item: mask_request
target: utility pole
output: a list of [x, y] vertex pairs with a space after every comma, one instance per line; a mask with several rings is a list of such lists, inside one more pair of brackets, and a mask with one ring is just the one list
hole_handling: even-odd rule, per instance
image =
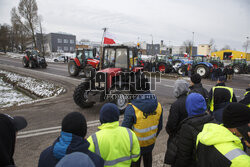
[[246, 48], [245, 53], [247, 54], [248, 43], [248, 39], [249, 37], [247, 35], [246, 40]]
[[102, 69], [103, 53], [103, 49], [104, 41], [104, 37], [106, 33], [107, 29], [105, 26], [103, 29], [102, 27], [103, 33], [101, 44], [99, 55], [100, 59], [100, 64], [99, 68]]
[[192, 34], [192, 43], [191, 47], [190, 56], [192, 56], [193, 52], [194, 39], [194, 32], [192, 32], [193, 36]]

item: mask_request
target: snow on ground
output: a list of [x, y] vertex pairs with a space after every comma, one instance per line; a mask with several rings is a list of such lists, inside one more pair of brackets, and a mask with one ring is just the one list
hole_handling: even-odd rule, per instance
[[[19, 74], [14, 73], [6, 71], [0, 70], [0, 74], [4, 74], [6, 79], [18, 86], [30, 92], [30, 93], [42, 98], [54, 97], [66, 91], [63, 87], [48, 82], [33, 78], [19, 75]], [[11, 85], [3, 82], [2, 78], [1, 80], [0, 87], [1, 94], [0, 92], [0, 108], [3, 107], [8, 107], [8, 106], [26, 103], [32, 103], [30, 102], [32, 99], [26, 96], [22, 95], [22, 93], [15, 91]]]
[[10, 107], [11, 106], [20, 104], [18, 103], [23, 103], [27, 101], [31, 101], [33, 99], [13, 89], [12, 85], [5, 83], [2, 78], [4, 77], [0, 77], [0, 108]]

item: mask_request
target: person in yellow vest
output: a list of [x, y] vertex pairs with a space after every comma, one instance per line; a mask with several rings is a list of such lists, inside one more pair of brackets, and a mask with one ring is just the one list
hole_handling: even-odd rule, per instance
[[116, 105], [111, 103], [107, 103], [102, 106], [100, 113], [100, 118], [101, 126], [97, 127], [101, 130], [92, 135], [87, 139], [90, 144], [89, 150], [101, 156], [104, 160], [104, 166], [111, 167], [109, 166], [118, 167], [126, 167], [131, 166], [131, 163], [137, 161], [140, 156], [140, 146], [137, 138], [134, 132], [130, 129], [119, 126], [119, 116], [120, 112]]
[[229, 87], [228, 88], [225, 84], [225, 77], [221, 76], [220, 76], [217, 82], [216, 86], [215, 86], [210, 90], [209, 95], [209, 100], [208, 104], [209, 106], [209, 110], [212, 114], [215, 108], [215, 104], [217, 104], [214, 97], [217, 96], [219, 97], [221, 92], [221, 91], [218, 90], [221, 89], [225, 89], [229, 92], [230, 96], [230, 98], [229, 102], [237, 102], [237, 100], [233, 90], [233, 88]]
[[224, 109], [223, 116], [223, 120], [224, 124], [218, 125], [219, 124], [209, 123], [205, 124], [202, 131], [198, 134], [196, 142], [196, 149], [197, 147], [196, 156], [197, 160], [196, 161], [197, 166], [202, 167], [218, 167], [216, 166], [225, 167], [250, 167], [250, 158], [244, 151], [242, 143], [239, 137], [243, 137], [243, 138], [249, 147], [250, 140], [249, 142], [250, 124], [249, 125], [250, 120], [250, 109], [246, 106], [242, 104], [238, 103], [231, 103]]
[[[125, 110], [124, 115], [124, 119], [122, 125], [123, 126], [132, 129], [135, 133], [138, 138], [140, 144], [141, 150], [141, 157], [143, 157], [143, 161], [144, 167], [151, 167], [152, 165], [152, 151], [158, 135], [162, 128], [162, 106], [157, 100], [156, 96], [150, 93], [149, 89], [150, 87], [149, 82], [148, 84], [146, 80], [142, 82], [143, 88], [138, 92], [139, 94], [137, 98], [133, 100], [132, 101], [127, 107]], [[132, 165], [136, 167], [140, 166], [141, 158], [140, 158], [137, 162]]]
[[[244, 99], [243, 99], [240, 101], [238, 102], [244, 104], [248, 106], [250, 109], [250, 87], [248, 89], [247, 87], [245, 94], [244, 95]], [[248, 85], [250, 86], [250, 84]]]

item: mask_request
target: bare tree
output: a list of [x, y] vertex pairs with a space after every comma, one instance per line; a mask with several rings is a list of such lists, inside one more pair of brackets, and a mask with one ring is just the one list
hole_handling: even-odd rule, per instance
[[220, 49], [222, 50], [230, 50], [232, 48], [228, 45], [226, 45], [222, 48]]
[[243, 43], [242, 48], [243, 46], [243, 50], [244, 48], [246, 53], [250, 45], [250, 39], [249, 41], [247, 37], [247, 40]]
[[40, 44], [40, 50], [41, 48], [40, 52], [42, 52], [43, 56], [45, 56], [45, 52], [44, 41], [44, 37], [43, 30], [41, 22], [42, 22], [42, 17], [40, 14], [39, 19], [39, 24], [41, 37]]
[[16, 8], [12, 8], [11, 13], [12, 32], [12, 47], [14, 47], [19, 50], [24, 51], [26, 47], [25, 45], [27, 41], [27, 40], [31, 39], [32, 36], [27, 27], [22, 23], [21, 18], [17, 13]]
[[38, 9], [37, 5], [36, 0], [21, 0], [18, 7], [18, 11], [22, 19], [23, 20], [19, 20], [24, 26], [26, 28], [31, 32], [32, 38], [35, 48], [37, 47], [36, 44], [35, 31], [38, 25], [38, 15], [37, 13]]
[[11, 27], [9, 25], [5, 24], [4, 25], [0, 25], [0, 49], [4, 51], [5, 53], [10, 45], [10, 37]]
[[186, 51], [189, 55], [191, 53], [191, 49], [193, 45], [192, 41], [188, 40], [187, 40], [183, 42], [183, 45], [186, 47]]

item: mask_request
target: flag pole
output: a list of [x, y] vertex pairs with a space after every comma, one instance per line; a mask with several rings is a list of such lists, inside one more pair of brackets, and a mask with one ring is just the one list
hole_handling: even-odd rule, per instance
[[100, 54], [100, 64], [99, 69], [102, 69], [102, 65], [103, 55], [103, 48], [104, 42], [104, 38], [107, 28], [105, 27], [101, 29], [103, 30], [103, 31], [102, 42], [101, 40]]

